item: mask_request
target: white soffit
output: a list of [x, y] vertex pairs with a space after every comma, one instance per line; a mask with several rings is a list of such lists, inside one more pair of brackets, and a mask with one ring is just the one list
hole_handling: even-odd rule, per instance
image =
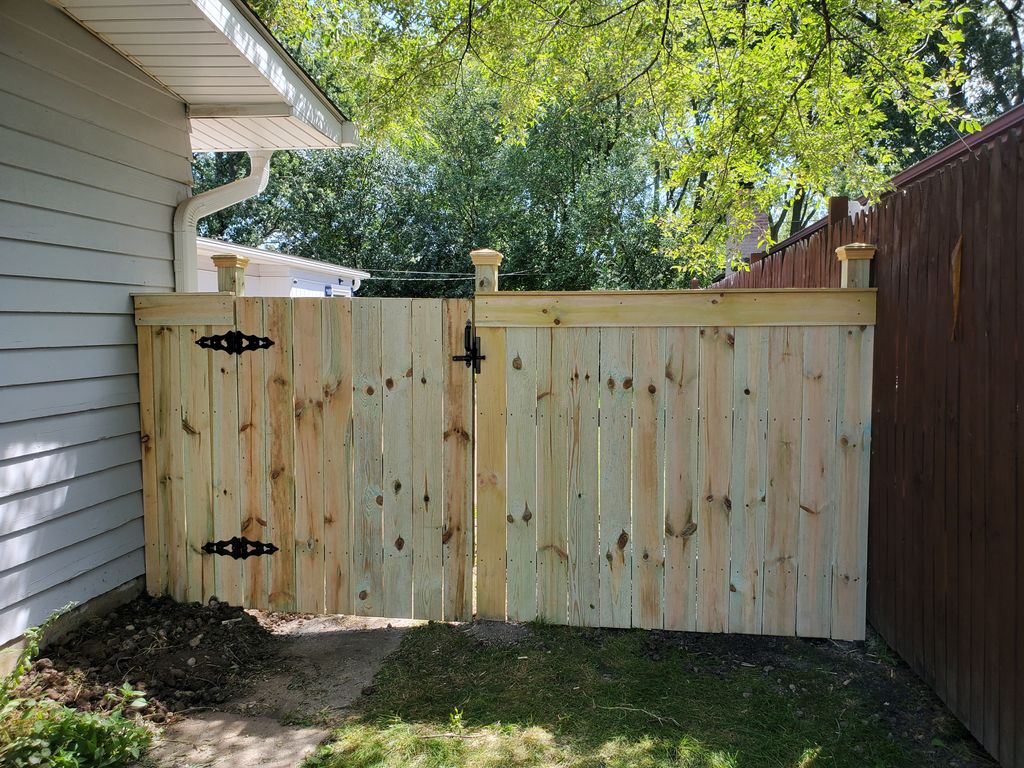
[[355, 127], [330, 102], [239, 0], [164, 0], [53, 0], [75, 19], [178, 96], [188, 105], [193, 152], [269, 149], [328, 148], [356, 145]]

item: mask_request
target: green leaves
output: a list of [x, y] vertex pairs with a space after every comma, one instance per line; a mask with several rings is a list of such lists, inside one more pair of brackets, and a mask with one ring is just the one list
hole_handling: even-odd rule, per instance
[[868, 7], [857, 0], [776, 0], [767, 3], [727, 0], [329, 0], [311, 4], [298, 0], [258, 0], [257, 8], [275, 32], [331, 89], [341, 105], [363, 124], [363, 135], [404, 148], [439, 144], [438, 117], [452, 103], [480, 103], [474, 92], [487, 92], [488, 141], [497, 133], [504, 145], [525, 146], [532, 132], [553, 120], [584, 119], [614, 109], [622, 131], [617, 141], [629, 140], [644, 153], [649, 179], [658, 167], [656, 217], [669, 253], [685, 262], [721, 259], [754, 211], [775, 211], [791, 205], [797, 187], [827, 193], [877, 194], [903, 157], [893, 150], [892, 123], [896, 116], [908, 129], [901, 141], [941, 124], [973, 127], [969, 113], [949, 100], [962, 77], [960, 6], [934, 0], [877, 0]]

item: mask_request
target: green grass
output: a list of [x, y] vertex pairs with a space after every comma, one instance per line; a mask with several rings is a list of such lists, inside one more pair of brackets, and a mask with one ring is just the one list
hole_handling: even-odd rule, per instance
[[699, 644], [690, 647], [677, 636], [633, 631], [594, 631], [535, 625], [527, 638], [510, 647], [485, 646], [457, 627], [430, 625], [411, 631], [398, 651], [385, 662], [359, 716], [336, 731], [333, 740], [306, 764], [311, 768], [495, 768], [507, 766], [564, 766], [568, 768], [712, 768], [828, 766], [838, 768], [895, 768], [925, 764], [923, 755], [892, 738], [878, 714], [879, 702], [843, 680], [851, 673], [831, 654], [804, 642], [783, 643], [778, 668], [754, 653], [756, 663], [746, 666], [741, 655], [723, 659]]

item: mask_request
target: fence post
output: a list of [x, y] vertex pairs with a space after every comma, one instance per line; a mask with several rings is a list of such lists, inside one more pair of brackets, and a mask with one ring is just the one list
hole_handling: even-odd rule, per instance
[[[476, 478], [475, 493], [477, 546], [476, 551], [476, 605], [478, 618], [504, 620], [506, 616], [506, 591], [507, 571], [506, 550], [507, 526], [506, 493], [506, 431], [505, 328], [476, 328], [485, 359], [476, 378], [476, 413], [474, 435], [476, 450]], [[501, 253], [490, 249], [477, 249], [470, 254], [476, 272], [475, 291], [477, 297], [498, 291], [498, 268], [503, 257]]]
[[503, 254], [494, 250], [485, 248], [471, 251], [470, 256], [475, 268], [475, 293], [481, 293], [498, 292], [498, 275], [499, 267], [503, 258]]
[[231, 292], [238, 296], [244, 295], [244, 271], [249, 262], [249, 258], [230, 254], [212, 255], [212, 261], [217, 268], [218, 278], [218, 292]]
[[877, 248], [873, 244], [853, 243], [838, 247], [835, 254], [841, 263], [841, 288], [866, 288], [870, 286], [870, 265]]

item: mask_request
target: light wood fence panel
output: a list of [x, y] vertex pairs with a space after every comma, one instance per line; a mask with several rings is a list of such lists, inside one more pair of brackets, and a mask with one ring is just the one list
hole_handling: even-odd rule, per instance
[[[492, 596], [487, 617], [521, 620], [537, 615], [554, 623], [829, 637], [863, 637], [867, 458], [864, 435], [870, 416], [869, 377], [874, 298], [869, 290], [728, 295], [721, 311], [711, 293], [669, 308], [661, 295], [639, 294], [546, 294], [542, 295], [480, 294], [486, 336], [479, 413], [489, 426], [480, 432], [481, 477], [504, 477], [505, 526], [479, 525], [480, 547], [498, 567], [481, 569], [479, 590]], [[709, 317], [726, 316], [734, 325], [700, 324], [694, 319], [702, 305]], [[535, 496], [535, 535], [521, 518]], [[496, 347], [500, 366], [490, 360]]]
[[[184, 600], [221, 599], [246, 606], [319, 613], [327, 611], [428, 619], [467, 619], [472, 611], [473, 496], [472, 489], [472, 372], [449, 358], [461, 352], [462, 331], [472, 311], [466, 300], [430, 300], [235, 298], [225, 294], [168, 296], [150, 294], [136, 298], [139, 329], [148, 589]], [[220, 338], [233, 331], [273, 343], [236, 354], [195, 343], [201, 339]], [[249, 548], [242, 559], [214, 553], [215, 548]]]

